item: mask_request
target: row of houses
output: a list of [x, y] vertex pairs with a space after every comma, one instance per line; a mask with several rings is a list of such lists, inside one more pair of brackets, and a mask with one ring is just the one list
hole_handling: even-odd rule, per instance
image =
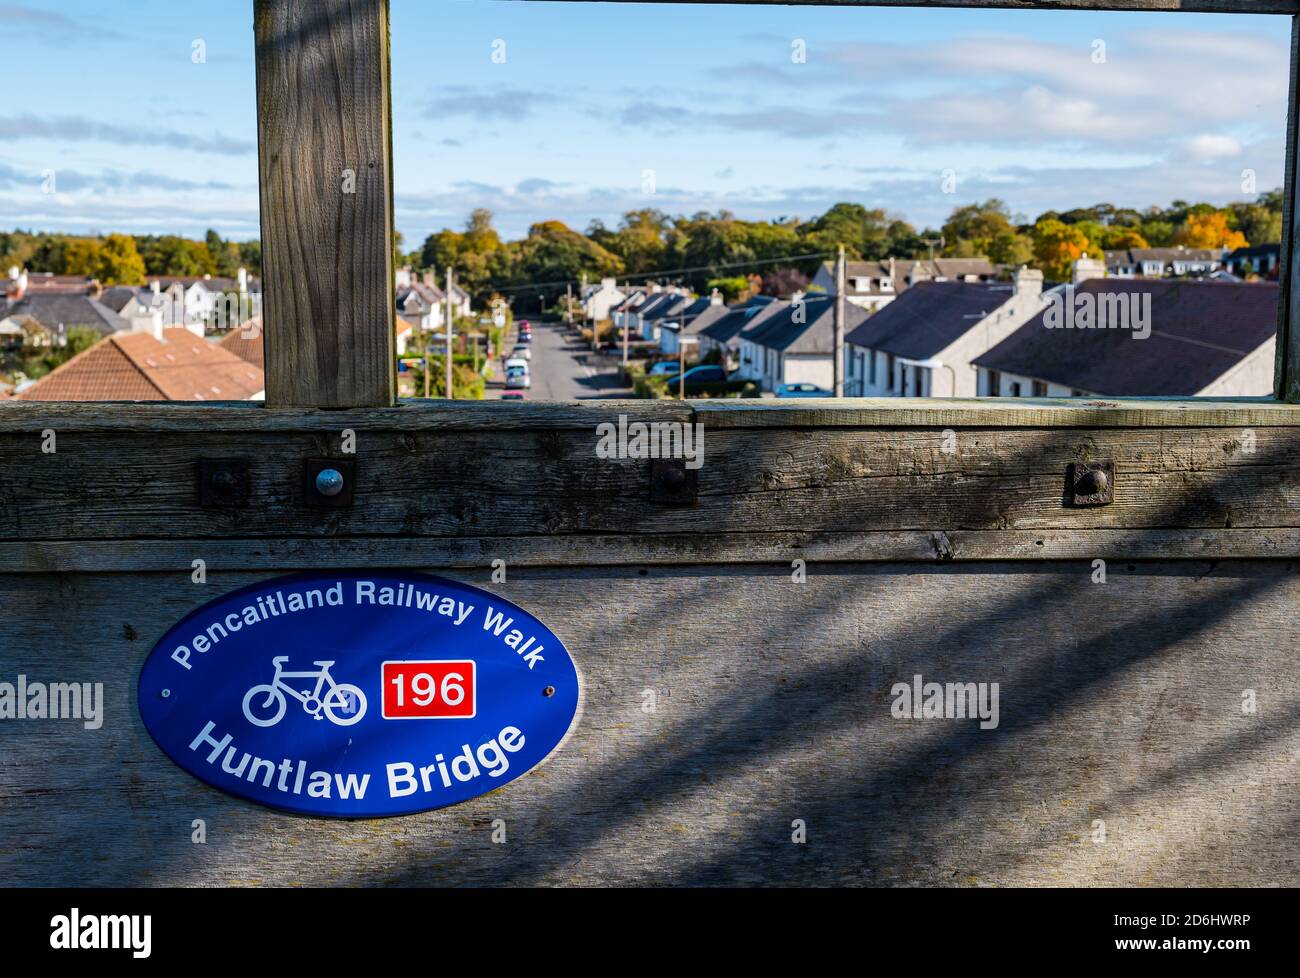
[[235, 278], [204, 276], [154, 278], [143, 287], [121, 286], [103, 287], [96, 279], [35, 273], [11, 267], [0, 303], [0, 346], [38, 348], [63, 346], [71, 329], [89, 329], [106, 336], [121, 332], [143, 331], [160, 340], [163, 330], [179, 326], [200, 337], [214, 328], [231, 329], [261, 315], [261, 283], [241, 268]]
[[[12, 268], [0, 307], [0, 353], [36, 352], [65, 345], [72, 329], [90, 329], [104, 338], [38, 380], [0, 386], [0, 395], [29, 400], [256, 400], [264, 397], [260, 283], [241, 269], [237, 278], [195, 277], [152, 280], [146, 287], [104, 287], [82, 277], [35, 274]], [[404, 356], [415, 333], [441, 331], [446, 318], [446, 294], [429, 273], [418, 276], [408, 268], [397, 271], [397, 351]], [[458, 286], [452, 290], [452, 316], [470, 316], [470, 295]]]
[[[930, 276], [934, 269], [908, 269], [890, 301], [874, 307], [845, 298], [844, 392], [849, 396], [1259, 396], [1271, 393], [1279, 287], [1275, 283], [1154, 277], [1111, 278], [1102, 260], [1077, 260], [1071, 281], [1045, 290], [1042, 272], [1022, 267], [1010, 282], [999, 282], [972, 267], [956, 278]], [[702, 358], [725, 359], [731, 376], [755, 381], [766, 392], [785, 384], [810, 383], [830, 391], [834, 373], [834, 296], [816, 291], [784, 300], [761, 296], [727, 307], [717, 295], [698, 299], [678, 290], [650, 288], [612, 308], [614, 324], [644, 341], [658, 341], [660, 354], [677, 356], [680, 343]], [[1064, 325], [1057, 321], [1065, 308], [1090, 310], [1088, 316]], [[882, 282], [851, 283], [855, 293], [879, 296]]]
[[[439, 286], [434, 271], [417, 273], [408, 266], [396, 271], [397, 351], [401, 356], [406, 354], [417, 332], [435, 333], [442, 332], [446, 320], [447, 294], [444, 288]], [[471, 316], [471, 295], [453, 282], [452, 291], [452, 319]]]

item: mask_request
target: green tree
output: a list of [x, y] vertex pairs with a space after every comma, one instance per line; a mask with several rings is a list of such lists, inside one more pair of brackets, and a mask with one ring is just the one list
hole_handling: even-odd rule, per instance
[[100, 268], [102, 247], [99, 239], [89, 238], [77, 238], [70, 241], [64, 251], [63, 273], [91, 278], [98, 274]]
[[110, 234], [101, 244], [96, 277], [103, 285], [142, 285], [145, 278], [145, 266], [133, 237], [123, 234]]

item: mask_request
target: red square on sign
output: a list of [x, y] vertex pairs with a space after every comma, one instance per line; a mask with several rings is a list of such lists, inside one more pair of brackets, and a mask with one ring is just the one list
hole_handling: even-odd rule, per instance
[[382, 717], [388, 719], [473, 718], [476, 714], [475, 663], [471, 660], [433, 660], [429, 661], [385, 661], [382, 665]]

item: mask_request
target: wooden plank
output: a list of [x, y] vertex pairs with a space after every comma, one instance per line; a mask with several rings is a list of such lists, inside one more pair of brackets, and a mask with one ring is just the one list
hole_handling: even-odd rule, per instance
[[[202, 602], [266, 576], [233, 574], [196, 586], [187, 575], [23, 575], [4, 581], [6, 605], [24, 613], [0, 615], [0, 680], [104, 682], [103, 728], [88, 731], [78, 721], [5, 721], [0, 774], [0, 877], [11, 885], [757, 884], [1231, 886], [1291, 885], [1300, 851], [1294, 760], [1300, 751], [1300, 657], [1283, 653], [1300, 645], [1300, 581], [1293, 564], [1270, 562], [1112, 564], [1105, 584], [1093, 584], [1088, 564], [878, 565], [811, 569], [805, 583], [754, 568], [524, 569], [493, 586], [487, 568], [457, 577], [503, 595], [540, 616], [564, 640], [582, 671], [585, 702], [567, 744], [538, 771], [464, 805], [405, 818], [345, 822], [270, 812], [206, 786], [164, 758], [141, 726], [133, 697], [139, 663], [166, 629]], [[999, 683], [999, 727], [982, 732], [973, 721], [894, 719], [892, 685], [920, 673], [927, 681]], [[792, 820], [805, 820], [807, 844], [791, 843]], [[195, 818], [206, 821], [206, 845], [190, 841]], [[493, 819], [504, 819], [507, 842], [492, 844]], [[1241, 709], [1245, 689], [1259, 697], [1255, 714]]]
[[[1030, 10], [1057, 10], [1158, 11], [1200, 13], [1257, 14], [1277, 14], [1292, 15], [1300, 13], [1300, 0], [720, 0], [724, 3], [745, 4], [777, 4], [799, 6], [813, 5], [843, 7], [975, 8]], [[718, 0], [655, 0], [670, 3], [712, 3]], [[614, 2], [644, 2], [644, 0], [614, 0]], [[579, 2], [596, 2], [596, 0], [579, 0]]]
[[1220, 399], [1177, 398], [1082, 399], [1068, 398], [821, 398], [691, 401], [698, 419], [709, 428], [736, 427], [877, 427], [881, 426], [984, 427], [1232, 427], [1300, 424], [1297, 407], [1267, 398], [1245, 397]]
[[302, 408], [266, 409], [250, 402], [204, 403], [103, 403], [12, 401], [0, 402], [0, 433], [84, 431], [189, 432], [214, 431], [245, 432], [369, 430], [522, 431], [537, 429], [591, 429], [624, 416], [631, 421], [697, 421], [709, 429], [736, 428], [889, 427], [976, 428], [1139, 428], [1300, 426], [1300, 406], [1263, 398], [1215, 399], [1122, 399], [1108, 400], [1048, 399], [848, 398], [840, 400], [821, 399], [665, 400], [601, 400], [512, 404], [498, 401], [404, 401], [394, 408], [359, 411], [320, 411]]
[[265, 333], [266, 397], [268, 405], [337, 408], [392, 405], [396, 388], [388, 0], [254, 0]]
[[[48, 429], [56, 432], [152, 432], [163, 435], [186, 432], [299, 432], [336, 433], [349, 428], [356, 431], [500, 431], [593, 430], [601, 423], [617, 423], [620, 417], [642, 422], [689, 421], [695, 417], [690, 402], [638, 400], [509, 403], [498, 401], [402, 401], [397, 407], [360, 410], [268, 409], [250, 402], [204, 403], [169, 402], [157, 404], [0, 401], [0, 433], [36, 434]], [[1300, 424], [1300, 407], [1275, 417], [1292, 417]]]
[[[495, 537], [591, 535], [1004, 530], [1300, 528], [1300, 428], [1262, 427], [1248, 431], [1217, 428], [963, 429], [950, 440], [934, 428], [721, 429], [707, 434], [695, 506], [676, 507], [650, 502], [649, 460], [599, 457], [597, 430], [465, 431], [362, 430], [357, 435], [355, 504], [324, 511], [304, 506], [301, 477], [305, 458], [339, 453], [341, 430], [174, 432], [161, 439], [156, 431], [72, 431], [59, 434], [57, 454], [43, 454], [39, 432], [0, 435], [0, 540], [402, 537]], [[197, 501], [197, 460], [226, 457], [250, 459], [253, 500], [246, 509], [202, 508]], [[1098, 508], [1072, 508], [1063, 502], [1067, 466], [1095, 457], [1115, 461], [1115, 503]]]
[[908, 562], [927, 563], [1015, 561], [1168, 560], [1171, 555], [1203, 562], [1250, 558], [1294, 559], [1300, 555], [1300, 529], [1092, 529], [1076, 530], [964, 530], [932, 531], [729, 533], [428, 538], [244, 539], [44, 541], [10, 543], [0, 549], [0, 574], [192, 572], [195, 559], [202, 559], [207, 574], [250, 571], [279, 572], [316, 569], [322, 566], [386, 568], [422, 567], [443, 569], [488, 568], [501, 559], [509, 568], [775, 564], [779, 573], [788, 572], [792, 561], [802, 559], [813, 574], [817, 565], [851, 562]]

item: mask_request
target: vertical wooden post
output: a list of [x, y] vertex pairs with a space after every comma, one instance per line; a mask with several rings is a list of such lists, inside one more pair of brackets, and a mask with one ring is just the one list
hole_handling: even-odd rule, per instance
[[254, 0], [267, 402], [269, 406], [338, 408], [391, 405], [396, 391], [388, 0]]
[[1300, 264], [1297, 260], [1297, 245], [1300, 241], [1297, 232], [1297, 179], [1300, 157], [1297, 153], [1297, 114], [1300, 108], [1300, 16], [1293, 15], [1289, 77], [1289, 103], [1287, 120], [1283, 202], [1283, 222], [1279, 272], [1280, 293], [1276, 350], [1275, 395], [1281, 401], [1300, 402], [1300, 335], [1296, 335], [1300, 330]]

